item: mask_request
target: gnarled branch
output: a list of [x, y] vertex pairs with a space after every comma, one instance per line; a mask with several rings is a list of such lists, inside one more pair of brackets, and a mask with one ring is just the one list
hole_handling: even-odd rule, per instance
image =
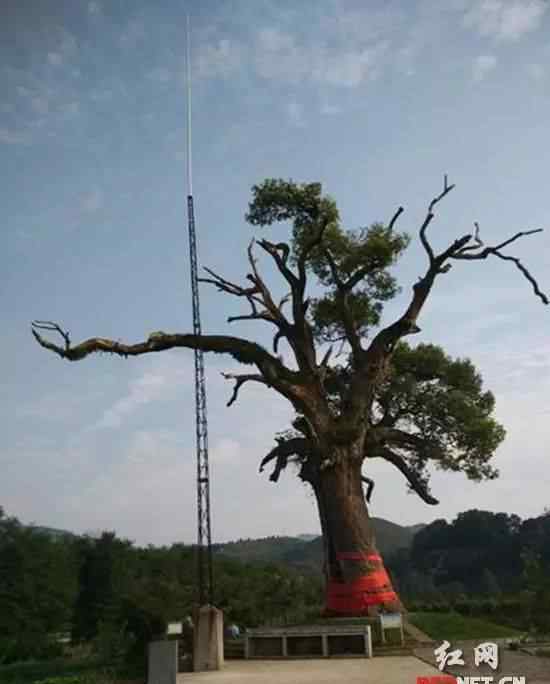
[[461, 249], [450, 255], [451, 258], [459, 260], [482, 260], [487, 258], [488, 256], [493, 255], [503, 260], [513, 262], [524, 276], [530, 283], [536, 296], [546, 305], [550, 303], [547, 295], [541, 291], [537, 282], [525, 266], [521, 262], [519, 258], [502, 254], [500, 250], [509, 245], [521, 237], [528, 236], [542, 232], [542, 229], [537, 229], [518, 232], [510, 238], [495, 246], [491, 247], [485, 247], [478, 252], [474, 252], [471, 250], [480, 249], [483, 244], [479, 237], [479, 225], [475, 223], [476, 231], [474, 238], [478, 244], [470, 246], [465, 246]]
[[261, 473], [267, 464], [276, 459], [276, 465], [269, 479], [274, 482], [278, 481], [281, 471], [286, 467], [289, 458], [294, 455], [300, 456], [306, 458], [311, 451], [310, 443], [307, 439], [296, 437], [285, 440], [278, 440], [278, 444], [262, 459], [259, 470]]
[[448, 185], [448, 179], [446, 173], [444, 176], [444, 186], [443, 190], [440, 194], [433, 198], [429, 205], [428, 212], [420, 229], [420, 239], [429, 257], [430, 266], [434, 263], [435, 257], [433, 250], [426, 236], [426, 231], [434, 216], [434, 211], [436, 204], [442, 200], [446, 195], [454, 189], [455, 185]]
[[102, 352], [114, 354], [124, 357], [135, 356], [177, 348], [197, 349], [207, 352], [226, 354], [243, 364], [253, 365], [257, 367], [266, 383], [272, 386], [281, 394], [290, 400], [297, 409], [307, 412], [309, 407], [304, 403], [304, 393], [300, 374], [288, 368], [276, 357], [272, 355], [259, 344], [240, 338], [230, 336], [200, 335], [158, 332], [152, 333], [146, 341], [130, 345], [109, 339], [97, 337], [91, 338], [73, 347], [67, 344], [67, 334], [56, 324], [52, 324], [46, 329], [58, 332], [65, 341], [64, 346], [57, 345], [39, 334], [38, 329], [43, 329], [44, 324], [36, 321], [32, 325], [32, 332], [39, 345], [70, 361], [81, 360], [94, 353]]
[[222, 372], [222, 376], [226, 379], [236, 380], [232, 395], [227, 404], [227, 407], [231, 406], [238, 398], [238, 393], [243, 384], [249, 381], [258, 382], [267, 386], [269, 385], [263, 376], [259, 374], [237, 374]]
[[394, 465], [406, 478], [410, 486], [420, 497], [424, 501], [430, 505], [436, 505], [440, 502], [431, 495], [427, 484], [407, 463], [403, 457], [387, 448], [383, 447], [376, 450], [370, 457], [380, 457]]
[[361, 480], [367, 485], [367, 490], [366, 488], [365, 496], [367, 503], [370, 503], [371, 498], [375, 483], [372, 479], [365, 476], [361, 476]]

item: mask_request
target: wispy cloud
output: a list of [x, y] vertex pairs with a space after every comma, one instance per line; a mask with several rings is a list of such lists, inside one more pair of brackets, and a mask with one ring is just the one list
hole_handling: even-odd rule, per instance
[[255, 53], [255, 63], [257, 74], [265, 79], [294, 83], [309, 81], [320, 84], [344, 87], [356, 87], [373, 75], [378, 62], [386, 47], [385, 42], [376, 42], [371, 45], [353, 49], [342, 45], [330, 47], [320, 43], [299, 43], [294, 36], [277, 28], [270, 27], [258, 31]]
[[475, 30], [479, 35], [505, 41], [515, 41], [540, 27], [544, 16], [548, 9], [548, 3], [544, 0], [476, 0], [464, 15], [464, 25]]
[[475, 82], [482, 82], [487, 76], [490, 73], [497, 67], [497, 58], [492, 55], [479, 55], [474, 61], [472, 67], [472, 77]]
[[119, 427], [124, 421], [141, 408], [154, 402], [171, 400], [177, 397], [180, 388], [190, 381], [189, 373], [187, 365], [181, 363], [175, 364], [171, 356], [167, 355], [153, 360], [148, 368], [130, 382], [126, 394], [117, 400], [108, 408], [104, 412], [102, 416], [91, 429], [93, 430]]

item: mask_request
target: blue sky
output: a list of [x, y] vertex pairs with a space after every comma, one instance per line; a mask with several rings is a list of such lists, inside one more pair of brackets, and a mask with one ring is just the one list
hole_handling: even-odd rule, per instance
[[[185, 15], [189, 11], [193, 28], [194, 102], [194, 184], [201, 263], [238, 280], [246, 273], [246, 246], [253, 232], [243, 219], [252, 185], [269, 176], [319, 182], [338, 201], [344, 223], [353, 228], [389, 218], [401, 203], [406, 209], [399, 226], [415, 236], [430, 199], [441, 189], [444, 172], [457, 187], [440, 208], [430, 229], [434, 245], [443, 248], [479, 221], [485, 243], [495, 243], [520, 230], [550, 227], [548, 180], [550, 101], [550, 10], [543, 0], [420, 0], [416, 2], [235, 0], [230, 2], [4, 1], [0, 31], [0, 200], [3, 212], [0, 282], [2, 323], [0, 505], [22, 520], [82, 531], [112, 529], [141, 543], [191, 542], [195, 536], [193, 358], [187, 350], [131, 360], [97, 357], [72, 365], [40, 349], [29, 334], [30, 319], [55, 319], [67, 327], [75, 341], [97, 335], [137, 342], [155, 330], [191, 330], [186, 226]], [[538, 516], [547, 504], [550, 368], [547, 310], [512, 265], [499, 260], [457, 265], [440, 279], [422, 316], [419, 340], [440, 344], [452, 355], [470, 356], [497, 397], [497, 415], [509, 431], [493, 462], [502, 472], [498, 481], [474, 485], [460, 474], [434, 473], [433, 491], [442, 504], [435, 510], [408, 493], [400, 474], [381, 464], [368, 469], [377, 482], [371, 512], [406, 525], [447, 516], [474, 507]], [[313, 532], [319, 529], [313, 498], [289, 471], [276, 486], [257, 473], [258, 462], [273, 444], [273, 433], [287, 426], [291, 413], [285, 401], [260, 387], [245, 387], [237, 404], [226, 409], [230, 388], [219, 373], [236, 367], [220, 358], [207, 357], [214, 539]], [[520, 241], [514, 249], [548, 292], [550, 231]], [[396, 270], [404, 292], [388, 309], [386, 321], [403, 310], [412, 284], [426, 267], [416, 236]], [[237, 302], [202, 287], [203, 328], [208, 332], [228, 332], [227, 316], [240, 310]], [[267, 343], [267, 330], [248, 324], [238, 331]], [[275, 291], [281, 285], [266, 264]]]

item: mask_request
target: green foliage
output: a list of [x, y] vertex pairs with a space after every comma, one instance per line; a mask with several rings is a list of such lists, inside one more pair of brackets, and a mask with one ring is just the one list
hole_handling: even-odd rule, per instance
[[61, 646], [48, 636], [51, 632], [64, 630], [69, 623], [76, 593], [75, 556], [71, 545], [56, 541], [45, 535], [21, 525], [16, 519], [6, 517], [1, 510], [0, 521], [0, 664], [28, 658], [54, 657], [61, 652]]
[[279, 179], [268, 179], [252, 188], [253, 197], [246, 218], [252, 225], [269, 226], [276, 222], [287, 221], [292, 222], [291, 257], [295, 264], [324, 226], [323, 243], [310, 251], [306, 264], [307, 268], [327, 290], [323, 296], [311, 301], [310, 318], [315, 335], [319, 341], [336, 341], [344, 338], [342, 309], [335, 287], [336, 281], [327, 256], [327, 250], [332, 258], [340, 278], [345, 281], [360, 269], [364, 269], [364, 274], [355, 290], [347, 296], [347, 303], [359, 335], [367, 335], [370, 329], [378, 325], [384, 302], [393, 298], [399, 290], [396, 281], [387, 269], [394, 264], [409, 243], [408, 236], [380, 223], [354, 230], [347, 230], [341, 227], [338, 211], [334, 199], [322, 195], [322, 188], [320, 183], [300, 184]]
[[500, 638], [513, 637], [521, 634], [518, 630], [482, 619], [462, 616], [457, 613], [414, 612], [409, 614], [410, 622], [434, 639], [445, 639], [450, 640]]
[[[75, 641], [92, 642], [94, 659], [104, 662], [119, 663], [124, 660], [144, 668], [147, 643], [165, 633], [167, 622], [180, 620], [191, 613], [196, 600], [195, 549], [183, 546], [136, 548], [132, 543], [117, 538], [114, 533], [105, 533], [98, 539], [58, 535], [54, 539], [19, 524], [16, 520], [3, 517], [0, 521], [0, 567], [4, 570], [0, 576], [0, 665], [33, 659], [52, 659], [62, 654], [62, 648], [54, 633], [71, 631], [71, 617]], [[303, 576], [296, 570], [271, 563], [246, 564], [217, 552], [213, 560], [216, 583], [216, 604], [224, 610], [226, 620], [244, 626], [254, 626], [266, 621], [287, 620], [320, 605], [322, 592], [321, 576]], [[37, 593], [38, 589], [49, 598], [44, 603]], [[70, 592], [57, 585], [60, 581], [72, 588]], [[62, 603], [52, 601], [50, 596], [58, 596]]]
[[387, 378], [380, 387], [377, 396], [379, 412], [386, 416], [395, 417], [394, 426], [422, 437], [423, 443], [420, 450], [414, 442], [400, 445], [406, 452], [412, 466], [422, 473], [430, 458], [439, 469], [464, 472], [471, 480], [492, 479], [499, 474], [488, 462], [505, 436], [505, 430], [491, 415], [494, 408], [494, 398], [490, 391], [483, 391], [482, 379], [469, 359], [452, 359], [439, 347], [429, 344], [421, 344], [414, 348], [402, 341], [397, 346], [392, 357]]

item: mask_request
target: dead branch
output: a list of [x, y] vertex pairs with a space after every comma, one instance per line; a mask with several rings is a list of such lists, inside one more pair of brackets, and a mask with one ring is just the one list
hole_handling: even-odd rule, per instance
[[278, 481], [281, 472], [286, 466], [290, 457], [294, 455], [303, 457], [305, 458], [310, 452], [311, 447], [310, 443], [307, 439], [297, 437], [286, 440], [278, 439], [278, 445], [271, 450], [262, 460], [258, 471], [262, 472], [266, 465], [271, 461], [276, 459], [276, 465], [269, 479], [274, 482]]
[[448, 179], [446, 173], [444, 176], [444, 186], [443, 190], [440, 194], [433, 198], [429, 205], [428, 212], [419, 232], [421, 242], [425, 249], [428, 255], [430, 264], [431, 266], [433, 264], [435, 257], [433, 250], [426, 236], [426, 231], [434, 216], [434, 211], [436, 204], [442, 200], [446, 195], [454, 189], [455, 185], [448, 185]]
[[63, 337], [66, 345], [60, 346], [42, 337], [37, 330], [44, 329], [44, 322], [34, 321], [32, 325], [32, 334], [41, 346], [70, 361], [79, 361], [94, 353], [102, 352], [114, 354], [124, 357], [135, 356], [177, 348], [199, 349], [203, 351], [229, 355], [240, 363], [256, 366], [267, 384], [271, 385], [282, 394], [298, 405], [303, 405], [300, 391], [296, 388], [302, 384], [299, 374], [286, 367], [279, 359], [268, 352], [259, 344], [240, 338], [228, 336], [181, 334], [177, 333], [171, 334], [160, 331], [150, 334], [146, 341], [129, 345], [121, 342], [99, 337], [91, 338], [73, 347], [67, 344], [68, 335], [57, 324], [49, 323], [46, 329], [55, 331]]
[[264, 377], [259, 374], [237, 374], [222, 372], [222, 376], [226, 379], [236, 380], [232, 395], [227, 404], [227, 407], [231, 406], [238, 398], [238, 393], [243, 384], [249, 381], [258, 382], [267, 386], [269, 386]]
[[203, 268], [212, 278], [198, 278], [198, 281], [201, 282], [214, 285], [220, 291], [239, 297], [251, 298], [258, 303], [262, 304], [261, 300], [253, 296], [260, 293], [259, 289], [255, 284], [251, 287], [246, 288], [231, 282], [216, 273], [211, 269], [204, 267]]
[[37, 329], [50, 330], [59, 333], [64, 340], [65, 344], [65, 350], [70, 350], [70, 338], [69, 333], [61, 329], [61, 327], [55, 323], [50, 321], [37, 321], [39, 320], [33, 322], [33, 327]]
[[430, 505], [436, 505], [440, 502], [431, 495], [427, 484], [407, 463], [403, 457], [387, 448], [380, 448], [370, 457], [380, 457], [394, 465], [406, 478], [412, 490], [416, 492], [424, 502]]
[[275, 322], [288, 332], [290, 325], [281, 311], [274, 302], [268, 288], [262, 278], [256, 266], [256, 260], [253, 254], [253, 247], [255, 243], [254, 238], [250, 243], [247, 250], [248, 259], [253, 273], [247, 276], [252, 283], [257, 287], [260, 294], [263, 305], [271, 318]]
[[461, 260], [485, 260], [488, 256], [493, 255], [503, 260], [513, 262], [532, 286], [535, 294], [545, 305], [549, 305], [549, 299], [540, 289], [538, 283], [529, 271], [521, 262], [519, 258], [502, 254], [500, 250], [514, 242], [521, 237], [528, 236], [542, 232], [542, 229], [537, 229], [519, 232], [496, 246], [490, 247], [485, 247], [480, 251], [476, 253], [471, 250], [480, 248], [484, 243], [479, 239], [479, 225], [475, 222], [476, 232], [475, 239], [478, 244], [475, 246], [465, 246], [451, 254], [450, 258]]
[[371, 498], [374, 487], [374, 482], [372, 479], [365, 476], [361, 476], [361, 480], [367, 485], [367, 488], [365, 494], [365, 498], [368, 504], [369, 503], [370, 503]]
[[278, 269], [285, 279], [290, 285], [293, 293], [299, 284], [296, 275], [286, 266], [290, 247], [285, 243], [272, 243], [262, 238], [257, 244], [272, 257]]
[[400, 215], [404, 212], [404, 207], [400, 206], [395, 213], [389, 223], [388, 226], [390, 230], [393, 229], [394, 226], [396, 222]]

